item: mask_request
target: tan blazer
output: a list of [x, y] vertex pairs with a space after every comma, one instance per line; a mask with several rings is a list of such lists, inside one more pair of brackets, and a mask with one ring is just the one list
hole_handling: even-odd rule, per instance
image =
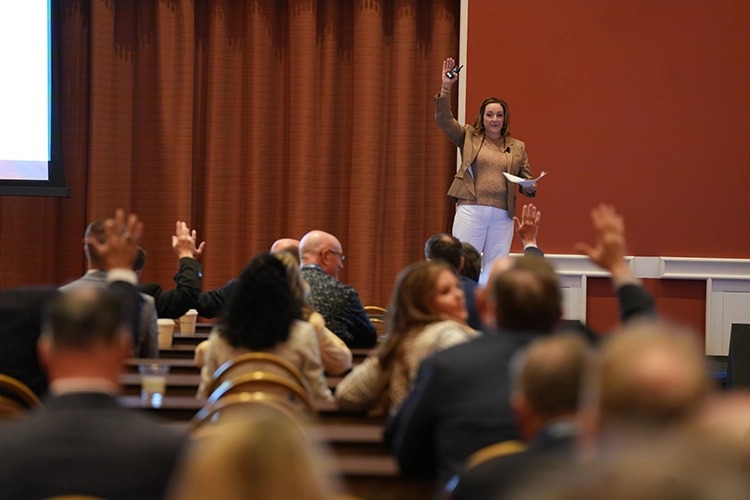
[[[447, 194], [456, 200], [465, 200], [476, 201], [476, 194], [475, 179], [471, 167], [477, 156], [484, 139], [484, 134], [478, 134], [472, 125], [462, 125], [454, 119], [450, 107], [450, 97], [439, 94], [435, 98], [435, 115], [437, 124], [450, 140], [460, 149], [462, 160]], [[510, 167], [508, 173], [527, 179], [533, 178], [528, 161], [524, 142], [506, 135], [507, 154], [511, 155]], [[515, 212], [516, 191], [510, 183], [507, 190], [507, 203], [509, 215], [512, 219]], [[520, 192], [526, 196], [533, 197], [535, 193], [527, 193], [519, 186]]]

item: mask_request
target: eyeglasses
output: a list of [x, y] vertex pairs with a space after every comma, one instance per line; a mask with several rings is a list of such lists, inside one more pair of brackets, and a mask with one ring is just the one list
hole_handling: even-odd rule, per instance
[[343, 262], [344, 262], [346, 258], [346, 257], [343, 253], [332, 250], [329, 249], [328, 252], [338, 255], [342, 263]]

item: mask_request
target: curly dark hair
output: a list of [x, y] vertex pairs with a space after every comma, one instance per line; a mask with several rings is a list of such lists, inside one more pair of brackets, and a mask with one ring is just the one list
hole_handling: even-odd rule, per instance
[[288, 339], [290, 328], [294, 320], [300, 317], [300, 307], [293, 295], [288, 283], [287, 270], [281, 261], [269, 253], [263, 253], [254, 257], [238, 278], [232, 288], [222, 320], [221, 335], [232, 347], [244, 347], [254, 351], [270, 349]]

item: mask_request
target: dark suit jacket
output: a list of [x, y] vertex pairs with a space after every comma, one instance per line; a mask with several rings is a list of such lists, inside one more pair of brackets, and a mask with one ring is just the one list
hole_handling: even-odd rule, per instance
[[463, 275], [460, 276], [461, 284], [464, 294], [466, 307], [468, 314], [467, 324], [476, 330], [480, 330], [482, 326], [476, 307], [475, 292], [479, 283]]
[[206, 318], [212, 318], [220, 316], [225, 305], [228, 302], [233, 286], [235, 280], [233, 279], [223, 286], [219, 288], [206, 292], [201, 293], [196, 303], [195, 308], [197, 309], [199, 316]]
[[437, 486], [441, 488], [449, 478], [461, 471], [468, 456], [482, 447], [502, 441], [519, 439], [514, 415], [509, 404], [510, 384], [508, 370], [509, 363], [514, 354], [541, 334], [530, 332], [515, 332], [502, 331], [483, 335], [473, 341], [455, 346], [437, 353], [423, 362], [412, 390], [396, 415], [388, 423], [386, 439], [398, 460], [402, 475], [437, 478]]
[[140, 291], [154, 297], [158, 318], [178, 318], [196, 305], [201, 294], [201, 284], [202, 272], [200, 264], [193, 258], [181, 258], [179, 262], [179, 269], [173, 278], [177, 288], [164, 291], [158, 283], [146, 283], [139, 285]]
[[[469, 455], [485, 446], [505, 440], [518, 439], [515, 418], [509, 404], [510, 386], [508, 367], [513, 355], [542, 333], [501, 331], [484, 335], [470, 342], [452, 347], [437, 353], [423, 362], [411, 392], [397, 413], [387, 421], [385, 439], [398, 460], [402, 474], [412, 476], [437, 477], [437, 485], [441, 490], [446, 481], [461, 472]], [[621, 310], [627, 319], [643, 314], [653, 314], [653, 303], [647, 291], [639, 285], [626, 285], [617, 290]]]
[[[22, 287], [0, 290], [0, 372], [18, 379], [32, 389], [37, 395], [42, 396], [47, 392], [47, 377], [39, 363], [37, 351], [37, 344], [42, 328], [42, 315], [47, 302], [60, 293], [56, 287], [39, 285], [32, 287]], [[123, 311], [123, 316], [130, 326], [131, 331], [138, 331], [140, 322], [141, 297], [134, 286], [129, 283], [117, 281], [109, 284], [107, 289], [117, 297]]]
[[18, 379], [34, 391], [38, 395], [43, 395], [47, 389], [47, 378], [39, 363], [37, 351], [37, 342], [41, 332], [42, 311], [45, 304], [58, 293], [56, 287], [44, 286], [22, 287], [0, 291], [0, 372]]
[[535, 246], [529, 246], [525, 248], [524, 249], [524, 256], [534, 256], [541, 257], [543, 258], [545, 254], [544, 253], [539, 247]]
[[106, 394], [93, 392], [89, 393], [72, 393], [45, 400], [45, 407], [18, 421], [0, 424], [0, 499], [35, 499], [67, 495], [85, 495], [110, 499], [157, 499], [162, 498], [176, 462], [186, 442], [186, 436], [157, 423], [142, 413], [121, 408], [114, 398]]

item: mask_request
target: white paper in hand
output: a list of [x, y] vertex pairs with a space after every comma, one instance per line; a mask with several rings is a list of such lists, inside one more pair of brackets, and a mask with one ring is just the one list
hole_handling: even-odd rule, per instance
[[539, 180], [547, 174], [544, 170], [538, 177], [534, 179], [526, 179], [515, 176], [504, 171], [503, 174], [510, 182], [518, 184], [524, 187], [529, 187]]

